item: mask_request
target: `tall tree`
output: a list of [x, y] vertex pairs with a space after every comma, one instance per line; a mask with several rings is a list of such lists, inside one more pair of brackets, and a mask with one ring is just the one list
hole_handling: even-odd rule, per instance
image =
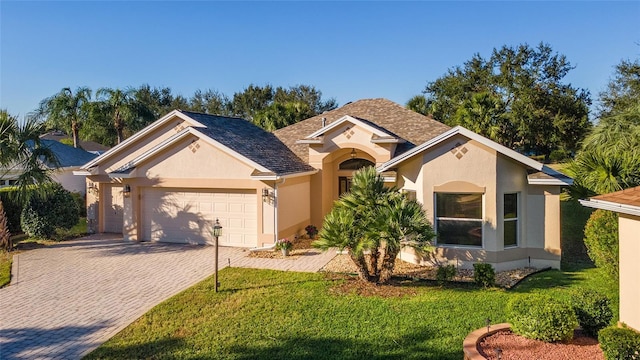
[[425, 92], [430, 111], [436, 119], [450, 125], [473, 126], [475, 131], [522, 152], [529, 152], [547, 156], [554, 150], [561, 148], [569, 152], [576, 152], [579, 143], [589, 131], [588, 108], [590, 100], [589, 92], [561, 82], [572, 68], [564, 55], [555, 54], [549, 45], [541, 43], [535, 48], [525, 44], [514, 47], [503, 46], [499, 49], [494, 49], [490, 58], [486, 59], [477, 54], [461, 66], [449, 69], [444, 76], [427, 84]]
[[96, 93], [98, 110], [99, 108], [102, 114], [108, 116], [111, 120], [112, 125], [116, 133], [116, 140], [118, 144], [125, 139], [125, 131], [130, 128], [137, 115], [137, 111], [134, 99], [134, 90], [129, 88], [124, 90], [120, 89], [104, 88], [100, 88]]
[[406, 104], [406, 108], [413, 111], [426, 116], [431, 114], [431, 104], [424, 95], [416, 95], [409, 100]]
[[416, 200], [410, 200], [396, 189], [385, 187], [383, 179], [378, 175], [372, 166], [359, 171], [354, 174], [351, 191], [339, 199], [325, 219], [323, 227], [319, 234], [319, 239], [314, 242], [314, 246], [325, 250], [335, 247], [346, 250], [358, 269], [360, 280], [379, 283], [385, 283], [389, 281], [393, 272], [396, 257], [403, 246], [409, 246], [421, 251], [432, 250], [430, 242], [435, 235], [422, 207]]
[[624, 60], [616, 66], [614, 75], [607, 86], [607, 90], [600, 93], [600, 118], [598, 124], [584, 141], [574, 161], [570, 164], [569, 171], [575, 180], [575, 185], [572, 190], [575, 196], [582, 196], [606, 193], [640, 185], [640, 58], [633, 61]]
[[599, 94], [600, 109], [600, 117], [606, 117], [610, 115], [614, 115], [619, 112], [623, 112], [639, 102], [640, 96], [640, 58], [633, 60], [623, 60], [616, 66], [614, 75], [607, 85], [607, 89]]
[[[16, 183], [17, 191], [9, 193], [22, 205], [34, 195], [42, 195], [48, 187], [42, 186], [33, 186], [52, 183], [50, 165], [56, 167], [59, 163], [53, 152], [40, 142], [40, 135], [46, 130], [45, 125], [35, 117], [28, 117], [25, 121], [20, 122], [5, 110], [0, 110], [0, 170], [0, 179], [8, 174], [17, 175]], [[9, 250], [12, 244], [6, 238], [1, 242], [0, 247]]]
[[89, 104], [91, 100], [91, 90], [87, 87], [80, 87], [76, 89], [75, 93], [68, 87], [63, 89], [58, 93], [41, 101], [37, 114], [38, 115], [45, 118], [48, 127], [64, 130], [73, 137], [73, 146], [77, 148], [79, 145], [79, 134], [82, 126], [89, 116]]
[[230, 107], [230, 101], [227, 96], [217, 91], [210, 90], [202, 91], [198, 89], [189, 100], [189, 109], [196, 112], [218, 115], [227, 115]]
[[273, 102], [274, 92], [272, 85], [266, 85], [264, 88], [251, 83], [243, 92], [235, 93], [231, 102], [231, 112], [233, 115], [241, 117], [251, 121], [256, 113], [257, 112], [266, 108]]

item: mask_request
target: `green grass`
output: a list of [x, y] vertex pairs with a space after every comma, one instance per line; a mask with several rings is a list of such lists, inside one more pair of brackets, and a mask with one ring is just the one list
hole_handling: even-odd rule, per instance
[[493, 324], [506, 321], [505, 305], [509, 298], [524, 292], [540, 292], [567, 299], [570, 289], [580, 286], [608, 287], [607, 294], [616, 294], [613, 306], [617, 309], [617, 290], [600, 280], [599, 269], [579, 269], [573, 272], [550, 271], [537, 274], [512, 290], [484, 289], [462, 285], [441, 287], [432, 282], [412, 282], [398, 286], [407, 292], [408, 296], [387, 298], [337, 293], [330, 289], [345, 280], [328, 279], [322, 274], [315, 274], [234, 268], [227, 268], [220, 272], [221, 292], [213, 293], [213, 278], [208, 279], [157, 306], [89, 355], [88, 359], [148, 358], [177, 359], [457, 359], [462, 358], [462, 341], [470, 331], [485, 326], [485, 319], [490, 318]]
[[12, 256], [11, 254], [5, 251], [0, 251], [0, 288], [6, 285], [10, 282], [11, 278]]

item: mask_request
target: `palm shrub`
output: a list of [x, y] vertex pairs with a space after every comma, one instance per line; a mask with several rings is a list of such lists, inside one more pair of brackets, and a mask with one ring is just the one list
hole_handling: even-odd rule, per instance
[[8, 224], [6, 214], [3, 205], [2, 201], [0, 199], [0, 248], [12, 250], [13, 245], [11, 241], [11, 235], [8, 228]]
[[20, 214], [23, 208], [22, 204], [17, 197], [15, 193], [19, 190], [14, 187], [8, 187], [0, 189], [0, 200], [3, 204], [7, 221], [8, 230], [13, 234], [17, 234], [22, 232], [20, 224]]
[[29, 236], [39, 238], [51, 238], [57, 228], [69, 229], [78, 223], [79, 217], [79, 211], [76, 203], [70, 192], [66, 190], [59, 184], [52, 184], [46, 195], [41, 197], [32, 197], [27, 203], [21, 214], [21, 223], [23, 229]]
[[578, 324], [575, 313], [570, 305], [559, 301], [549, 296], [536, 294], [524, 295], [513, 298], [507, 303], [507, 312], [512, 331], [517, 334], [527, 338], [539, 340], [547, 342], [567, 341], [573, 338], [574, 330]]
[[613, 316], [612, 310], [609, 305], [609, 299], [603, 294], [597, 291], [590, 289], [579, 288], [572, 293], [571, 300], [571, 304], [581, 327], [587, 335], [594, 337], [598, 336], [598, 331], [608, 326]]
[[613, 280], [618, 281], [619, 271], [619, 252], [618, 229], [618, 217], [617, 213], [610, 211], [598, 209], [592, 213], [585, 226], [584, 234], [585, 234], [584, 242], [589, 256], [598, 268], [602, 268], [607, 275]]
[[393, 272], [396, 257], [404, 246], [412, 247], [422, 252], [432, 250], [430, 241], [435, 235], [422, 207], [417, 201], [409, 199], [395, 188], [386, 187], [382, 178], [378, 175], [373, 167], [367, 167], [356, 172], [353, 177], [351, 191], [340, 198], [325, 218], [323, 227], [319, 234], [319, 239], [312, 244], [316, 247], [325, 250], [334, 247], [347, 251], [350, 258], [357, 266], [360, 279], [371, 282], [384, 283], [389, 281]]

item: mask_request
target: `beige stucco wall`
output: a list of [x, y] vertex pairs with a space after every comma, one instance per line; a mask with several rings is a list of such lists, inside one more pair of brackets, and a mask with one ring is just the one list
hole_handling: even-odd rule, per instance
[[57, 170], [52, 175], [52, 179], [56, 182], [60, 183], [66, 190], [84, 195], [86, 190], [86, 181], [85, 176], [74, 175], [73, 171], [78, 169], [74, 167], [70, 167]]
[[[416, 198], [422, 202], [431, 222], [435, 225], [435, 192], [483, 193], [483, 206], [484, 216], [482, 248], [445, 245], [437, 247], [431, 257], [422, 258], [409, 249], [405, 249], [401, 255], [405, 260], [417, 263], [436, 264], [452, 263], [463, 268], [471, 268], [474, 262], [487, 262], [492, 264], [497, 271], [527, 266], [560, 268], [560, 243], [559, 188], [528, 185], [526, 167], [484, 145], [459, 135], [402, 164], [398, 169], [398, 184], [400, 188], [416, 191]], [[503, 197], [505, 193], [517, 193], [519, 202], [518, 224], [519, 228], [518, 246], [505, 249], [503, 239]]]
[[370, 130], [357, 124], [346, 123], [333, 129], [323, 136], [324, 144], [315, 144], [309, 145], [309, 164], [320, 171], [311, 178], [311, 208], [310, 223], [320, 227], [325, 216], [331, 209], [335, 200], [339, 197], [339, 191], [338, 176], [351, 176], [352, 171], [339, 171], [339, 164], [351, 158], [351, 151], [355, 148], [358, 158], [366, 159], [378, 165], [388, 161], [395, 150], [396, 144], [375, 144], [370, 141], [374, 135]]
[[285, 179], [284, 182], [279, 181], [278, 188], [278, 238], [291, 238], [304, 233], [304, 228], [311, 223], [310, 201], [311, 197], [309, 176]]
[[638, 306], [640, 301], [640, 264], [638, 261], [638, 255], [640, 255], [640, 217], [623, 214], [619, 214], [619, 250], [620, 256], [619, 260], [620, 302], [620, 321], [637, 330], [640, 331], [640, 310]]

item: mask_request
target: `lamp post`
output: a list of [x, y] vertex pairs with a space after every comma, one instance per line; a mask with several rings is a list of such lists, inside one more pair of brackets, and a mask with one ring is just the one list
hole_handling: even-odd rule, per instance
[[217, 217], [214, 225], [212, 234], [215, 240], [215, 268], [214, 279], [215, 283], [214, 288], [214, 292], [218, 292], [219, 283], [218, 280], [218, 240], [222, 233], [222, 228]]

